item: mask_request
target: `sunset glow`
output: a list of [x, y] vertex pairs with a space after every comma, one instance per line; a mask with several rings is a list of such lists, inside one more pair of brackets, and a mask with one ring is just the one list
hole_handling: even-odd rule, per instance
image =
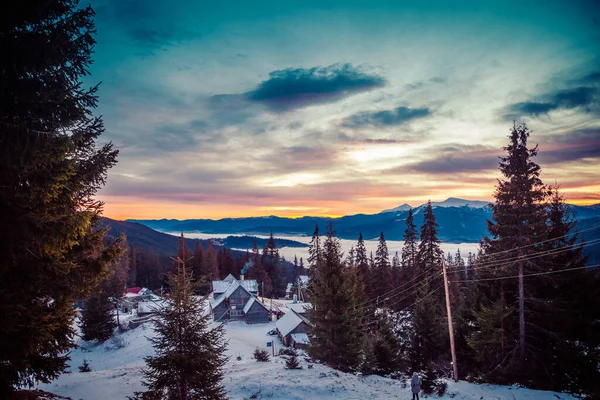
[[217, 218], [268, 215], [295, 217], [306, 215], [333, 216], [377, 212], [406, 203], [415, 206], [452, 197], [491, 201], [497, 179], [501, 177], [497, 167], [513, 120], [525, 120], [532, 130], [531, 145], [539, 144], [538, 161], [546, 184], [560, 184], [568, 202], [583, 205], [600, 203], [600, 30], [581, 2], [549, 2], [541, 9], [534, 1], [454, 2], [452, 11], [444, 1], [418, 2], [393, 1], [363, 4], [347, 1], [328, 6], [308, 2], [298, 7], [282, 2], [244, 2], [216, 4], [203, 2], [121, 2], [94, 0], [98, 34], [89, 85], [101, 82], [98, 113], [103, 115], [106, 131], [102, 138], [113, 142], [120, 151], [118, 163], [98, 197], [105, 202], [105, 215], [112, 218]]

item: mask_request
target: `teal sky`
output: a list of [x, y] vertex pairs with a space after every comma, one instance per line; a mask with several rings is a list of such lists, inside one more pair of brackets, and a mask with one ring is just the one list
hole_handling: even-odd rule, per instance
[[106, 202], [106, 215], [118, 218], [188, 218], [263, 215], [337, 215], [378, 211], [406, 202], [417, 205], [428, 199], [440, 200], [451, 196], [490, 200], [498, 174], [497, 163], [513, 120], [525, 120], [533, 131], [531, 141], [540, 145], [539, 161], [546, 183], [560, 183], [570, 202], [588, 204], [600, 202], [600, 7], [596, 1], [367, 1], [240, 2], [98, 0], [91, 3], [97, 13], [97, 45], [89, 83], [101, 82], [99, 113], [104, 116], [106, 135], [122, 152], [100, 197]]

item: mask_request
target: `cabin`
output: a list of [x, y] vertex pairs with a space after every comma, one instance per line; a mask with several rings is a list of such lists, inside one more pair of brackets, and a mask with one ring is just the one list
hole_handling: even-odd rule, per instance
[[275, 323], [278, 335], [283, 344], [287, 346], [301, 349], [307, 347], [310, 343], [308, 333], [310, 329], [310, 322], [304, 317], [291, 310]]
[[[248, 323], [266, 323], [270, 321], [270, 311], [260, 302], [256, 296], [258, 288], [256, 281], [249, 281], [233, 279], [228, 280], [228, 284], [225, 289], [220, 282], [226, 281], [229, 276], [223, 281], [213, 281], [213, 298], [210, 303], [210, 306], [214, 321], [242, 320]], [[245, 284], [245, 282], [254, 282], [254, 284]], [[251, 290], [256, 288], [255, 293]]]
[[[225, 292], [229, 287], [233, 281], [236, 281], [236, 279], [233, 275], [229, 274], [225, 279], [221, 280], [216, 280], [211, 282], [212, 288], [213, 297], [216, 298]], [[243, 274], [240, 280], [237, 280], [240, 285], [244, 286], [246, 290], [250, 293], [255, 296], [258, 294], [258, 284], [256, 280], [245, 280]]]
[[292, 303], [290, 304], [286, 304], [286, 308], [290, 310], [303, 317], [306, 317], [307, 315], [308, 310], [312, 308], [312, 304], [310, 303]]
[[119, 303], [119, 307], [120, 311], [125, 313], [129, 313], [133, 310], [138, 310], [138, 304], [142, 302], [147, 302], [152, 300], [152, 291], [146, 288], [136, 287], [132, 288], [127, 288], [123, 294], [123, 297]]

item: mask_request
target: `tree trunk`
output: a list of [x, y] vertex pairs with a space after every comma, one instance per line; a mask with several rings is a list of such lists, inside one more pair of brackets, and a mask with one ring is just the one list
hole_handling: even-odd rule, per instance
[[524, 302], [524, 288], [523, 265], [522, 261], [519, 265], [519, 354], [520, 358], [521, 366], [523, 366], [525, 359], [526, 340], [525, 335], [525, 325]]

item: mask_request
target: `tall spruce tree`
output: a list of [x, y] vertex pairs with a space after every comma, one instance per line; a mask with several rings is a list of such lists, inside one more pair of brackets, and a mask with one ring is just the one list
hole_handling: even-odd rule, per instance
[[117, 152], [110, 143], [97, 147], [97, 140], [104, 130], [101, 118], [92, 116], [97, 103], [97, 86], [87, 89], [82, 88], [82, 78], [87, 75], [95, 42], [94, 12], [91, 7], [80, 7], [76, 0], [49, 0], [41, 2], [18, 2], [2, 8], [0, 23], [0, 113], [0, 313], [0, 397], [4, 398], [17, 385], [32, 385], [37, 381], [48, 382], [56, 377], [65, 369], [69, 351], [73, 346], [73, 301], [85, 297], [101, 277], [106, 265], [118, 258], [121, 249], [103, 244], [105, 229], [98, 229], [102, 204], [93, 197], [104, 183], [108, 169], [116, 163]]
[[281, 258], [273, 236], [272, 231], [269, 238], [263, 250], [261, 261], [269, 277], [270, 286], [265, 285], [265, 292], [272, 297], [283, 297], [285, 294], [285, 280], [281, 266]]
[[[498, 379], [516, 380], [524, 383], [528, 383], [530, 371], [546, 367], [535, 360], [539, 359], [536, 343], [538, 332], [533, 331], [527, 320], [536, 299], [536, 286], [546, 278], [530, 277], [526, 285], [524, 274], [546, 271], [543, 258], [534, 258], [544, 247], [536, 245], [547, 237], [548, 231], [545, 206], [548, 190], [540, 178], [540, 166], [533, 161], [538, 152], [538, 147], [528, 148], [529, 129], [524, 123], [513, 125], [509, 138], [509, 144], [504, 149], [508, 155], [501, 157], [499, 168], [505, 179], [498, 181], [494, 195], [496, 201], [491, 206], [493, 220], [488, 222], [489, 237], [484, 238], [482, 245], [485, 256], [484, 261], [489, 262], [496, 260], [512, 260], [505, 263], [499, 263], [497, 268], [482, 269], [477, 274], [477, 278], [488, 279], [477, 284], [482, 304], [488, 310], [503, 309], [496, 314], [503, 318], [498, 322], [503, 330], [502, 342], [495, 345], [500, 362], [492, 368]], [[479, 325], [485, 325], [485, 308], [478, 315]], [[502, 283], [494, 279], [517, 275], [519, 279], [505, 279]], [[514, 307], [515, 313], [507, 312]], [[482, 360], [486, 365], [491, 362]]]
[[319, 229], [318, 225], [316, 225], [310, 242], [308, 251], [309, 255], [307, 260], [308, 264], [309, 271], [309, 275], [313, 280], [318, 265], [321, 261], [322, 256], [321, 241], [319, 234]]
[[420, 242], [418, 248], [417, 275], [413, 276], [413, 281], [416, 286], [415, 295], [415, 305], [413, 311], [413, 319], [414, 335], [411, 342], [411, 360], [413, 368], [424, 369], [431, 363], [435, 363], [446, 355], [447, 334], [445, 334], [445, 326], [443, 304], [443, 292], [441, 288], [443, 282], [441, 277], [443, 253], [440, 248], [440, 242], [437, 236], [437, 225], [430, 200], [424, 210], [424, 221], [420, 231]]
[[411, 208], [406, 219], [406, 227], [404, 235], [404, 244], [401, 253], [401, 261], [403, 269], [407, 271], [413, 271], [416, 269], [418, 250], [418, 242], [417, 229], [414, 224], [413, 211]]
[[362, 326], [362, 310], [357, 303], [356, 293], [359, 289], [355, 270], [348, 268], [343, 261], [339, 241], [334, 235], [331, 222], [323, 246], [322, 262], [316, 265], [316, 277], [311, 298], [313, 307], [309, 312], [309, 318], [313, 326], [311, 330], [312, 335], [311, 344], [308, 350], [311, 356], [322, 361], [331, 367], [345, 371], [355, 370], [359, 365], [363, 339]]
[[227, 360], [225, 355], [226, 345], [223, 325], [210, 328], [210, 314], [204, 314], [204, 303], [208, 299], [195, 296], [191, 274], [185, 267], [186, 260], [179, 259], [177, 274], [169, 274], [169, 286], [171, 290], [168, 304], [158, 309], [155, 324], [156, 337], [150, 339], [156, 354], [145, 358], [147, 366], [144, 372], [144, 384], [149, 390], [138, 395], [145, 400], [173, 399], [184, 400], [198, 399], [215, 400], [227, 398], [222, 384], [223, 376], [223, 368]]
[[375, 298], [376, 296], [380, 305], [385, 306], [387, 303], [386, 299], [392, 287], [392, 274], [387, 245], [383, 232], [381, 232], [377, 249], [376, 248], [374, 267], [371, 284], [373, 285]]
[[[406, 228], [403, 236], [404, 242], [401, 252], [401, 263], [402, 269], [399, 281], [415, 284], [415, 276], [417, 275], [418, 267], [418, 232], [416, 227], [414, 224], [413, 211], [411, 208], [406, 219]], [[404, 299], [398, 302], [397, 307], [399, 309], [403, 309], [409, 305], [414, 303], [416, 296], [414, 293], [410, 292], [404, 296]]]

